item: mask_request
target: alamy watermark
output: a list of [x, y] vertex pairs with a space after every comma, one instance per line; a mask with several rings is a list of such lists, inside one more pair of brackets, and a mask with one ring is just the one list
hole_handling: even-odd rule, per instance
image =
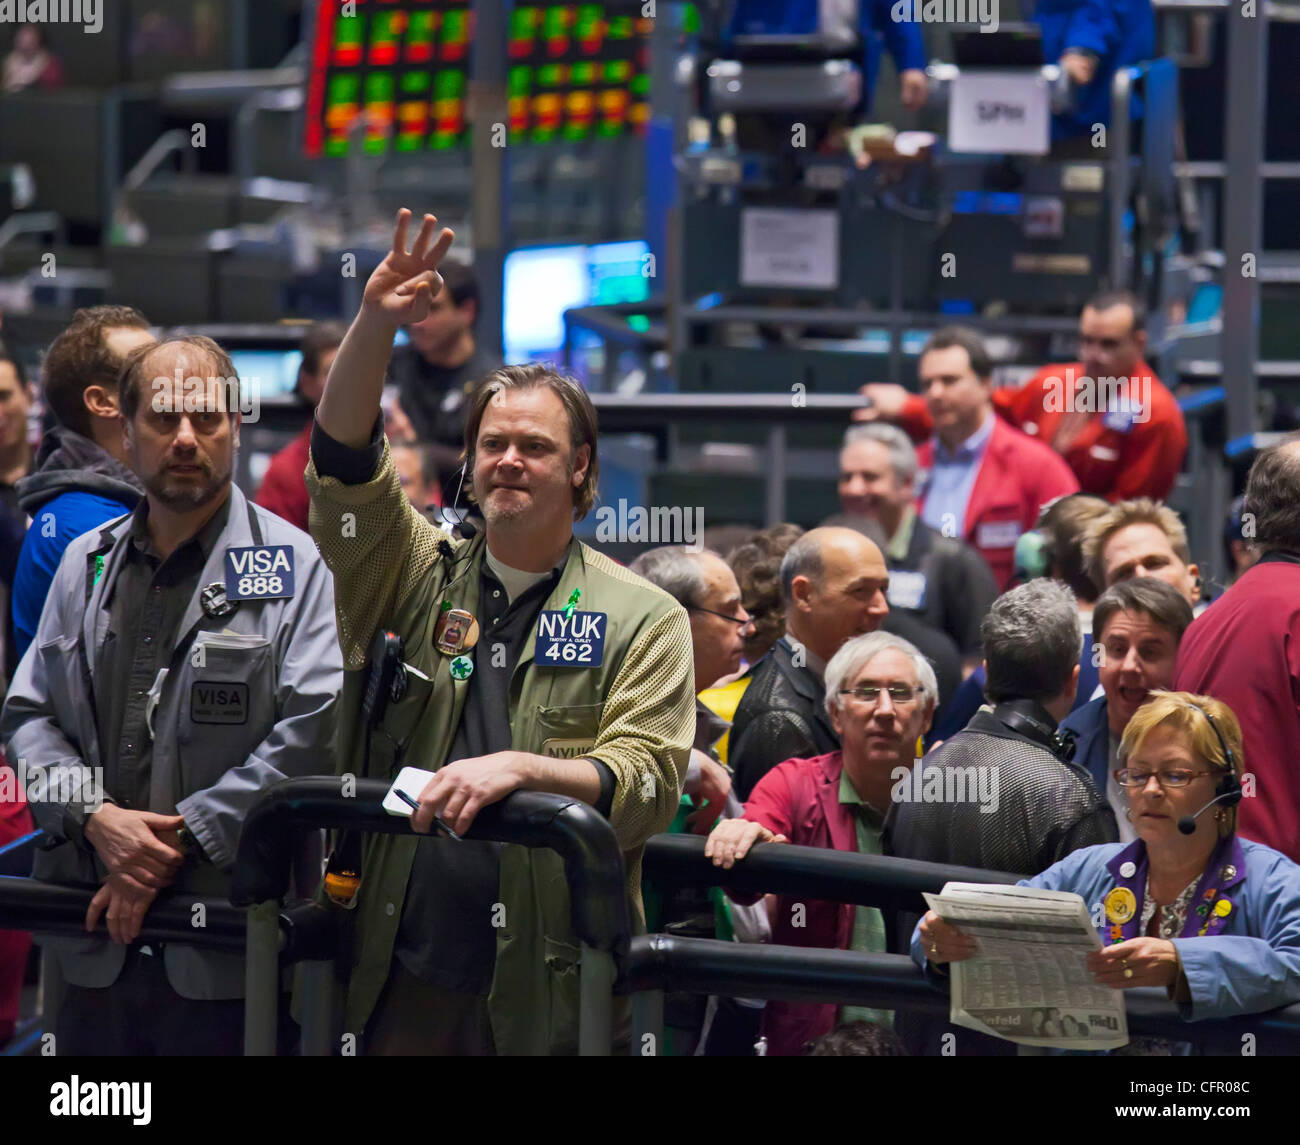
[[920, 23], [956, 25], [977, 24], [980, 32], [997, 32], [999, 25], [998, 0], [895, 0], [890, 9], [890, 19], [896, 23]]
[[260, 419], [260, 386], [255, 379], [241, 379], [237, 376], [226, 377], [212, 376], [185, 376], [182, 367], [177, 366], [173, 377], [157, 376], [151, 384], [153, 392], [150, 408], [159, 413], [240, 412], [244, 421], [252, 423]]
[[680, 545], [692, 552], [700, 552], [703, 548], [703, 507], [629, 505], [625, 499], [620, 499], [617, 506], [601, 506], [596, 513], [596, 540], [601, 543], [624, 542], [663, 545]]
[[60, 806], [76, 803], [84, 806], [88, 815], [100, 810], [104, 802], [104, 776], [102, 767], [91, 767], [81, 764], [56, 764], [29, 769], [25, 759], [20, 757], [12, 767], [0, 768], [0, 804], [19, 802], [19, 793], [30, 804], [47, 803]]
[[82, 24], [84, 33], [93, 34], [101, 32], [103, 27], [102, 0], [0, 0], [0, 24], [14, 23], [19, 24]]
[[1043, 408], [1048, 413], [1100, 413], [1117, 422], [1116, 428], [1126, 428], [1129, 423], [1141, 424], [1149, 421], [1152, 415], [1151, 396], [1152, 383], [1149, 375], [1092, 378], [1086, 375], [1076, 375], [1072, 368], [1067, 367], [1064, 378], [1053, 376], [1046, 379]]
[[896, 803], [937, 803], [941, 804], [978, 803], [982, 814], [996, 813], [1000, 805], [998, 768], [979, 766], [924, 766], [919, 763], [912, 767], [897, 767], [891, 773], [891, 799]]

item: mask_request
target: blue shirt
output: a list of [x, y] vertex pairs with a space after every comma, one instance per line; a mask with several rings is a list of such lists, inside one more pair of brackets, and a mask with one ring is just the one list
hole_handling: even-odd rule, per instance
[[[1110, 116], [1110, 90], [1114, 76], [1119, 69], [1156, 57], [1155, 24], [1151, 0], [1035, 0], [1032, 17], [1041, 30], [1045, 62], [1054, 63], [1069, 49], [1092, 52], [1098, 59], [1097, 70], [1091, 83], [1077, 90], [1075, 108], [1071, 113], [1053, 116], [1053, 139], [1090, 134], [1095, 124], [1108, 124]], [[1132, 110], [1133, 119], [1141, 116], [1140, 106], [1134, 98]]]
[[994, 428], [994, 414], [989, 410], [982, 426], [953, 451], [949, 451], [936, 436], [934, 444], [934, 462], [926, 486], [924, 505], [921, 514], [923, 522], [946, 536], [959, 538], [965, 536], [965, 521], [967, 508], [979, 469]]
[[[1238, 838], [1246, 872], [1233, 897], [1234, 905], [1218, 935], [1173, 939], [1190, 991], [1190, 1000], [1177, 1004], [1181, 1016], [1188, 1021], [1224, 1018], [1265, 1011], [1300, 1000], [1300, 868], [1285, 856], [1261, 844]], [[1080, 894], [1092, 913], [1118, 883], [1113, 865], [1130, 856], [1140, 864], [1142, 843], [1104, 844], [1081, 848], [1036, 877], [1019, 881], [1018, 885]], [[913, 933], [911, 948], [913, 960], [924, 969], [927, 963], [918, 927]], [[1107, 941], [1103, 922], [1102, 941]]]
[[34, 638], [49, 589], [65, 549], [77, 537], [131, 511], [131, 507], [110, 498], [84, 491], [71, 490], [52, 499], [34, 512], [33, 520], [24, 539], [15, 576], [11, 608], [19, 657], [23, 656]]

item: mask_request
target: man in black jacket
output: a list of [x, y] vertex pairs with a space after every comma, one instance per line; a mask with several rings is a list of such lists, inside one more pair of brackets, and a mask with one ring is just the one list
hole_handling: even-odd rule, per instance
[[[891, 793], [893, 803], [884, 827], [885, 852], [899, 857], [1030, 875], [1037, 874], [1078, 848], [1119, 840], [1113, 810], [1082, 767], [1069, 761], [1073, 749], [1057, 736], [1057, 725], [1070, 712], [1076, 690], [1081, 637], [1076, 597], [1060, 582], [1036, 579], [999, 597], [981, 627], [987, 675], [986, 703], [963, 729], [926, 757]], [[910, 1016], [898, 1027], [912, 1053], [939, 1054], [943, 1033], [954, 1033], [958, 1054], [1008, 1053], [1008, 1043]], [[899, 932], [910, 936], [915, 920], [904, 919]]]
[[986, 703], [963, 729], [926, 757], [923, 767], [895, 790], [886, 831], [892, 853], [903, 857], [1035, 875], [1080, 847], [1118, 840], [1114, 814], [1084, 768], [1063, 758], [1072, 754], [1057, 738], [1057, 724], [1071, 711], [1078, 677], [1079, 622], [1075, 597], [1059, 582], [1039, 578], [1001, 596], [982, 625], [987, 676]]
[[906, 614], [891, 615], [886, 597], [890, 577], [879, 546], [855, 529], [824, 527], [806, 533], [789, 548], [781, 564], [782, 595], [785, 614], [785, 634], [754, 669], [752, 680], [734, 715], [728, 759], [735, 772], [735, 791], [745, 801], [756, 784], [772, 767], [791, 758], [809, 757], [837, 750], [840, 745], [823, 707], [825, 665], [847, 639], [883, 628], [910, 641], [934, 664], [942, 701], [960, 681], [957, 650], [949, 639]]

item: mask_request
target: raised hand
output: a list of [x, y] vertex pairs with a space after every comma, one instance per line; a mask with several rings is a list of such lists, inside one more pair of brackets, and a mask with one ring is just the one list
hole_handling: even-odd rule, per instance
[[404, 207], [398, 213], [392, 249], [368, 279], [363, 296], [363, 308], [379, 315], [398, 325], [419, 322], [428, 315], [432, 300], [442, 289], [443, 281], [437, 269], [453, 242], [454, 233], [443, 227], [434, 240], [437, 218], [426, 213], [411, 250], [407, 251], [408, 233], [412, 212]]

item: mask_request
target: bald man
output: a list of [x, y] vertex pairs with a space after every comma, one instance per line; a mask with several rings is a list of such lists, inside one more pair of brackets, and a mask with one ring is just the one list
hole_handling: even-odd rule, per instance
[[935, 663], [942, 696], [960, 675], [960, 659], [955, 645], [946, 636], [899, 612], [891, 616], [885, 596], [890, 577], [880, 547], [854, 529], [824, 526], [807, 532], [788, 549], [781, 566], [781, 587], [786, 620], [785, 634], [753, 670], [753, 679], [735, 713], [729, 751], [738, 797], [745, 801], [762, 776], [786, 759], [810, 757], [835, 751], [840, 745], [823, 704], [825, 666], [842, 644], [852, 637], [885, 628], [913, 642]]

